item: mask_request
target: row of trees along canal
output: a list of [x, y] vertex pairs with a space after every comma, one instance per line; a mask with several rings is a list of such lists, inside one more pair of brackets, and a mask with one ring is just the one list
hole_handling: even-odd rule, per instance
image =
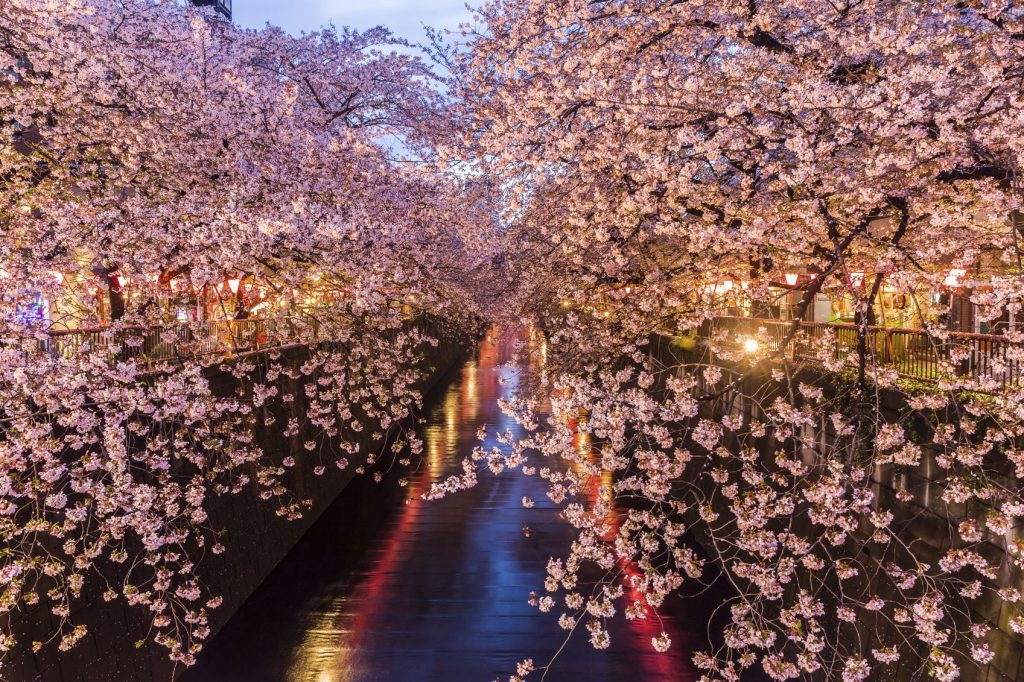
[[[850, 682], [901, 664], [947, 681], [992, 661], [993, 624], [1012, 637], [1024, 631], [1013, 582], [1020, 553], [1013, 532], [1022, 516], [1021, 385], [949, 370], [927, 384], [908, 382], [868, 344], [873, 304], [886, 285], [905, 293], [936, 347], [949, 333], [926, 313], [952, 268], [969, 273], [979, 319], [1018, 310], [1024, 290], [1018, 232], [1010, 218], [1020, 206], [1022, 24], [1020, 7], [970, 2], [706, 2], [504, 0], [481, 9], [455, 49], [437, 40], [425, 51], [442, 69], [390, 50], [398, 42], [384, 32], [323, 31], [294, 39], [275, 29], [245, 33], [192, 8], [146, 0], [83, 0], [58, 6], [15, 0], [0, 8], [3, 102], [4, 305], [15, 312], [40, 291], [76, 312], [130, 278], [132, 295], [119, 298], [115, 327], [160, 323], [174, 296], [225, 295], [225, 281], [262, 289], [267, 313], [289, 321], [293, 342], [330, 341], [304, 371], [317, 374], [307, 417], [331, 437], [362, 429], [388, 430], [408, 414], [416, 398], [395, 375], [424, 340], [405, 322], [413, 309], [539, 324], [545, 361], [507, 407], [536, 434], [469, 458], [467, 472], [437, 487], [436, 496], [473, 484], [477, 464], [549, 478], [551, 495], [580, 533], [535, 600], [570, 632], [581, 625], [598, 648], [606, 645], [608, 617], [652, 617], [669, 592], [695, 590], [710, 573], [682, 541], [685, 521], [696, 525], [738, 593], [722, 645], [697, 657], [711, 679], [732, 679], [756, 664], [777, 680], [812, 674]], [[187, 664], [202, 638], [205, 596], [193, 560], [215, 541], [203, 528], [203, 500], [246, 484], [258, 486], [289, 515], [300, 510], [275, 479], [285, 463], [236, 436], [261, 400], [293, 400], [261, 385], [250, 403], [206, 398], [199, 358], [184, 356], [141, 383], [153, 366], [123, 354], [32, 357], [22, 340], [39, 328], [12, 312], [4, 317], [3, 572], [7, 609], [33, 607], [43, 592], [61, 619], [97, 561], [126, 561], [141, 573], [109, 594], [154, 612], [152, 636]], [[786, 272], [812, 273], [794, 292], [797, 319], [825, 292], [855, 301], [857, 335], [851, 352], [835, 353], [834, 336], [821, 334], [799, 359], [788, 351], [803, 329], [796, 321], [773, 344], [713, 331], [726, 309], [769, 310]], [[923, 439], [934, 453], [949, 544], [938, 561], [921, 560], [869, 483], [878, 466], [923, 467]], [[667, 333], [692, 346], [703, 329], [706, 354], [666, 365], [646, 350], [653, 333]], [[860, 646], [856, 623], [867, 615], [885, 621], [887, 641]], [[988, 597], [1006, 606], [1000, 624], [972, 617], [971, 603]], [[755, 407], [744, 417], [705, 409], [738, 394]], [[904, 394], [907, 407], [894, 421], [880, 407], [891, 394]], [[597, 438], [596, 456], [573, 446], [580, 429]], [[536, 424], [540, 400], [553, 393], [551, 424]], [[71, 646], [83, 633], [67, 621], [60, 645]], [[321, 466], [322, 445], [311, 440], [309, 466]], [[1018, 331], [1001, 335], [1016, 363]], [[605, 577], [594, 584], [579, 571], [596, 565]], [[808, 355], [827, 371], [799, 372]], [[742, 281], [742, 295], [716, 285]], [[832, 437], [807, 441], [824, 424]], [[545, 468], [545, 456], [574, 464]], [[770, 437], [779, 448], [751, 447]]]

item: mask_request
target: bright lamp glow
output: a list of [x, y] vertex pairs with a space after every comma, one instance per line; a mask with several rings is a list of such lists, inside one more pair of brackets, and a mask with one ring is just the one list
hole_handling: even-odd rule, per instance
[[798, 281], [798, 274], [792, 273], [785, 273], [785, 280], [788, 286], [792, 287], [796, 285]]
[[746, 353], [756, 353], [760, 348], [760, 344], [756, 339], [752, 338], [747, 338], [743, 344], [743, 348]]
[[226, 281], [232, 294], [237, 294], [239, 290], [240, 286], [241, 280], [237, 278], [233, 278]]
[[963, 285], [964, 278], [966, 277], [966, 271], [963, 269], [951, 269], [946, 275], [944, 279], [944, 284], [949, 287], [959, 287]]

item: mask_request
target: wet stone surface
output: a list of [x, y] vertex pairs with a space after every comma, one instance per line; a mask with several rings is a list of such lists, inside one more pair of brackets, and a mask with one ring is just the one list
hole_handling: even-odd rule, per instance
[[[489, 433], [519, 428], [498, 409], [497, 399], [515, 388], [515, 374], [501, 367], [510, 355], [509, 342], [486, 339], [473, 357], [454, 369], [429, 397], [420, 431], [426, 444], [423, 464], [402, 488], [397, 472], [378, 484], [364, 476], [353, 481], [202, 653], [196, 666], [183, 676], [184, 682], [285, 681], [317, 682], [442, 680], [447, 681], [508, 679], [518, 661], [528, 657], [543, 666], [561, 649], [545, 679], [550, 680], [622, 680], [683, 681], [700, 677], [691, 662], [694, 645], [705, 643], [708, 615], [722, 600], [709, 592], [699, 600], [675, 603], [661, 620], [626, 622], [620, 616], [611, 624], [612, 646], [606, 651], [593, 651], [582, 627], [562, 649], [566, 634], [557, 626], [557, 610], [544, 615], [527, 603], [531, 590], [541, 591], [549, 557], [564, 555], [573, 531], [559, 519], [541, 481], [508, 472], [496, 477], [483, 469], [476, 489], [436, 501], [421, 501], [419, 494], [454, 471], [477, 443], [476, 430], [486, 423]], [[656, 654], [649, 641], [664, 628], [674, 641], [669, 654]], [[533, 509], [522, 508], [523, 495], [537, 501]], [[524, 525], [533, 530], [529, 538], [522, 537]]]

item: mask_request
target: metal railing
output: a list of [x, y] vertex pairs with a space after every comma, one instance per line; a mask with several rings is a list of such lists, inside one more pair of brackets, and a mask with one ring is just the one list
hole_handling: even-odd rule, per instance
[[[867, 353], [875, 364], [893, 368], [903, 377], [933, 381], [949, 376], [994, 382], [1003, 386], [1020, 385], [1024, 374], [1024, 345], [1012, 342], [1002, 335], [948, 332], [940, 338], [919, 329], [868, 326], [865, 346]], [[786, 353], [789, 358], [810, 361], [820, 360], [822, 349], [828, 349], [833, 359], [840, 359], [858, 351], [858, 325], [850, 324], [800, 322], [798, 332]], [[792, 321], [734, 317], [722, 317], [716, 325], [736, 336], [758, 337], [770, 351], [779, 351], [792, 326]], [[760, 336], [760, 329], [764, 329], [764, 336]]]
[[[294, 344], [312, 344], [324, 341], [320, 321], [313, 317], [284, 317], [271, 319], [259, 318], [141, 326], [103, 327], [51, 330], [36, 336], [24, 336], [4, 342], [25, 351], [48, 355], [55, 358], [71, 358], [81, 354], [95, 354], [117, 360], [150, 363], [235, 354]], [[406, 320], [409, 326], [415, 326], [428, 335], [440, 338], [446, 334], [440, 319], [424, 314]]]
[[138, 360], [146, 362], [156, 362], [214, 355], [224, 355], [281, 345], [290, 341], [295, 336], [286, 321], [263, 319], [210, 321], [190, 324], [174, 324], [115, 328], [111, 327], [48, 331], [44, 338], [36, 341], [36, 350], [54, 357], [69, 358], [82, 353], [100, 354], [125, 360]]

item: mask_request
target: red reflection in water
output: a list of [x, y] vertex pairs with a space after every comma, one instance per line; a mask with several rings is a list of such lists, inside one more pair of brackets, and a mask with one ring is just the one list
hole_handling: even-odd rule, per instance
[[[421, 501], [420, 494], [434, 482], [460, 471], [460, 463], [478, 443], [475, 431], [487, 422], [491, 448], [495, 432], [518, 428], [497, 407], [497, 398], [510, 396], [519, 379], [504, 366], [517, 342], [531, 343], [543, 359], [543, 338], [524, 334], [514, 338], [489, 338], [463, 367], [427, 401], [426, 422], [419, 430], [426, 446], [422, 461], [404, 489], [398, 485], [399, 472], [394, 472], [379, 485], [368, 478], [356, 479], [324, 514], [233, 621], [213, 641], [184, 679], [190, 682], [276, 682], [445, 681], [508, 679], [517, 661], [529, 656], [542, 666], [558, 651], [565, 633], [557, 627], [557, 612], [545, 614], [527, 605], [530, 590], [542, 590], [548, 558], [565, 554], [576, 534], [545, 497], [546, 486], [541, 479], [508, 472], [496, 477], [481, 469], [478, 487], [438, 501]], [[687, 648], [705, 626], [685, 616], [659, 620], [654, 614], [645, 621], [625, 621], [621, 614], [608, 623], [613, 639], [608, 651], [593, 651], [585, 631], [578, 631], [555, 662], [546, 680], [671, 682], [696, 679]], [[628, 580], [639, 573], [634, 564], [619, 567], [628, 599], [640, 598]], [[664, 629], [674, 641], [668, 653], [657, 654], [650, 643]], [[594, 476], [581, 502], [595, 504], [602, 476]], [[528, 494], [538, 505], [525, 510], [519, 501]], [[557, 465], [534, 455], [534, 466]], [[619, 509], [608, 519], [617, 529]], [[528, 539], [521, 534], [527, 524], [534, 530]]]
[[[351, 652], [361, 648], [368, 633], [386, 630], [395, 615], [382, 607], [395, 575], [401, 575], [401, 569], [411, 544], [410, 537], [415, 534], [426, 506], [428, 510], [431, 503], [423, 501], [421, 494], [440, 478], [450, 473], [445, 470], [455, 454], [469, 454], [449, 452], [447, 445], [456, 443], [461, 418], [473, 417], [482, 401], [496, 401], [499, 388], [500, 347], [489, 336], [480, 344], [477, 360], [466, 365], [464, 379], [458, 391], [460, 410], [450, 409], [451, 391], [445, 396], [444, 437], [433, 438], [425, 433], [429, 445], [417, 474], [409, 477], [408, 493], [404, 507], [396, 523], [388, 528], [381, 542], [379, 556], [360, 585], [360, 604], [354, 612], [337, 614], [336, 630], [348, 633], [343, 647], [326, 662], [323, 656], [298, 655], [292, 677], [306, 679], [313, 676], [326, 682], [334, 682], [333, 673], [344, 669], [344, 679], [358, 675], [359, 663], [346, 660]], [[342, 623], [346, 615], [352, 617], [351, 627], [344, 627]], [[315, 660], [318, 671], [309, 670], [310, 659]], [[366, 676], [373, 671], [361, 671]]]
[[[684, 680], [697, 679], [699, 675], [696, 670], [671, 652], [688, 651], [690, 643], [686, 632], [673, 617], [660, 615], [647, 602], [642, 591], [634, 586], [633, 578], [639, 578], [642, 574], [636, 562], [620, 560], [619, 567], [622, 573], [621, 581], [627, 605], [639, 601], [644, 605], [647, 615], [644, 619], [627, 620], [627, 635], [630, 639], [632, 650], [652, 652], [638, 659], [645, 679], [661, 679]], [[602, 486], [609, 491], [612, 483], [610, 472], [604, 471], [600, 477], [591, 477], [585, 492], [592, 509], [599, 501]], [[572, 418], [567, 425], [574, 432], [573, 445], [581, 454], [585, 454], [592, 463], [598, 459], [590, 443], [588, 435], [578, 430], [578, 420]], [[613, 505], [604, 520], [609, 528], [603, 539], [607, 541], [613, 541], [619, 529], [623, 510]], [[660, 653], [653, 650], [652, 640], [664, 631], [673, 642], [668, 653]]]

